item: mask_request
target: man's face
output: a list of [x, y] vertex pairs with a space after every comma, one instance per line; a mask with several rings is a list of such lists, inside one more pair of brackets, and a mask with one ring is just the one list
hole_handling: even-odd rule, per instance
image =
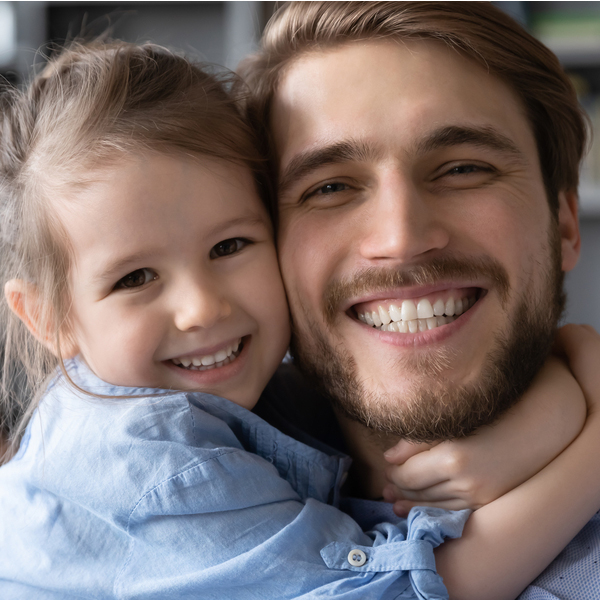
[[387, 41], [351, 43], [322, 52], [308, 52], [291, 64], [278, 89], [273, 108], [272, 126], [279, 159], [280, 259], [295, 326], [295, 352], [302, 366], [320, 380], [348, 416], [378, 429], [417, 439], [460, 436], [493, 419], [523, 391], [546, 355], [561, 308], [562, 271], [575, 266], [579, 245], [574, 200], [560, 193], [559, 224], [551, 217], [533, 135], [520, 101], [504, 83], [461, 54], [435, 42], [398, 43]]

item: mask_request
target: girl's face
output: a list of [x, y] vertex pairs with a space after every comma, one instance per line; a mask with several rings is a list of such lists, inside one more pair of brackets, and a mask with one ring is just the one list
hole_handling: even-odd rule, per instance
[[287, 304], [278, 266], [269, 217], [256, 193], [249, 169], [213, 159], [155, 154], [128, 158], [119, 165], [93, 174], [93, 181], [73, 199], [60, 203], [59, 216], [71, 241], [74, 256], [70, 285], [72, 300], [69, 323], [74, 346], [72, 353], [79, 352], [97, 376], [115, 385], [209, 392], [251, 409], [286, 351], [290, 336]]

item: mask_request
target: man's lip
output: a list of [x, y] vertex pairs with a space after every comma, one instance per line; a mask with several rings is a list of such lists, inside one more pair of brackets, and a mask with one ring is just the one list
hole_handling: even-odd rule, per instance
[[446, 282], [433, 285], [404, 287], [379, 291], [347, 299], [339, 308], [339, 312], [346, 312], [356, 305], [365, 303], [389, 300], [394, 301], [419, 298], [433, 294], [445, 292], [450, 292], [467, 288], [476, 288], [481, 291], [489, 289], [480, 282], [472, 282], [450, 283]]

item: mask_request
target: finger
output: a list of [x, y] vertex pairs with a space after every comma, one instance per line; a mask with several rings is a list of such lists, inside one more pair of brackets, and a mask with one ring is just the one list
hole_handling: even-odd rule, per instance
[[420, 490], [407, 490], [399, 488], [391, 484], [385, 486], [383, 492], [383, 496], [386, 501], [406, 500], [416, 502], [437, 502], [450, 500], [456, 498], [460, 498], [466, 501], [466, 497], [461, 491], [456, 489], [451, 482], [444, 482], [444, 483]]
[[458, 499], [452, 499], [447, 501], [435, 502], [413, 502], [405, 500], [398, 501], [393, 504], [393, 510], [396, 515], [400, 517], [406, 518], [412, 507], [419, 506], [427, 506], [439, 508], [447, 510], [460, 510], [469, 509], [470, 507], [466, 505], [465, 501]]
[[384, 455], [385, 460], [394, 464], [402, 464], [411, 457], [415, 455], [430, 449], [440, 442], [435, 442], [431, 444], [409, 442], [405, 440], [402, 440], [394, 446], [386, 451]]
[[449, 463], [454, 457], [453, 453], [446, 452], [447, 444], [457, 442], [445, 442], [428, 451], [422, 452], [410, 458], [403, 465], [386, 467], [385, 474], [388, 480], [403, 489], [417, 490], [427, 488], [448, 480], [454, 469]]

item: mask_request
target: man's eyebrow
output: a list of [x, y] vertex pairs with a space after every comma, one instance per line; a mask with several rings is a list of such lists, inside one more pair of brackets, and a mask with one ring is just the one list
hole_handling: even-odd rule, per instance
[[499, 151], [506, 154], [511, 155], [516, 159], [524, 161], [525, 157], [512, 140], [492, 127], [479, 127], [459, 126], [453, 125], [441, 128], [434, 131], [418, 143], [417, 151], [424, 154], [431, 151], [441, 148], [462, 145], [472, 145]]
[[307, 150], [294, 156], [279, 176], [278, 187], [278, 194], [283, 195], [294, 182], [308, 175], [315, 170], [323, 166], [354, 161], [365, 161], [377, 158], [380, 154], [372, 144], [358, 140], [347, 140], [316, 148]]

